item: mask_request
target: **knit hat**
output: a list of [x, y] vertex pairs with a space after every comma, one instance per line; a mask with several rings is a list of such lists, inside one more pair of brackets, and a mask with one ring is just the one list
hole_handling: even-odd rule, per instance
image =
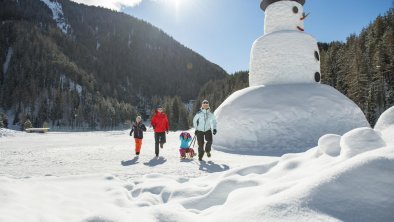
[[191, 138], [191, 135], [187, 132], [183, 132], [179, 135], [182, 137], [185, 137], [186, 135], [186, 138]]
[[209, 104], [208, 100], [204, 99], [202, 102], [202, 104]]

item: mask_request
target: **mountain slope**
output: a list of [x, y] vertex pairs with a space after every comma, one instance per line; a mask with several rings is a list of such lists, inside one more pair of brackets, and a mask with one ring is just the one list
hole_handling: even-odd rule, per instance
[[49, 0], [6, 0], [0, 2], [0, 62], [3, 66], [0, 75], [0, 105], [5, 111], [10, 109], [36, 120], [36, 126], [50, 120], [61, 122], [65, 125], [69, 125], [77, 118], [81, 118], [76, 122], [92, 126], [106, 121], [120, 123], [129, 117], [132, 107], [139, 105], [145, 108], [151, 104], [151, 98], [155, 96], [181, 96], [182, 100], [195, 99], [202, 85], [211, 80], [225, 78], [227, 74], [222, 68], [208, 61], [198, 54], [185, 47], [157, 28], [145, 22], [125, 14], [101, 8], [83, 5], [66, 0], [53, 1]]

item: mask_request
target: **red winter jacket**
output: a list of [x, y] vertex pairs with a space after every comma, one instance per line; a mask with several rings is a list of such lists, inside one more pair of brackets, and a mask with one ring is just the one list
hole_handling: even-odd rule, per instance
[[164, 112], [160, 113], [157, 110], [151, 121], [151, 126], [154, 128], [154, 132], [160, 133], [158, 132], [164, 132], [169, 130], [169, 125], [167, 116]]

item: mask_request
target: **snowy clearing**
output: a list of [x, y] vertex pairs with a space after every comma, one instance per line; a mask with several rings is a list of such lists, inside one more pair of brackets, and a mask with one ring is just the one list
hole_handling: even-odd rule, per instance
[[394, 193], [392, 189], [394, 185], [394, 127], [388, 123], [394, 116], [393, 107], [383, 115], [384, 119], [379, 122], [381, 131], [365, 127], [354, 129], [342, 136], [336, 135], [326, 135], [319, 140], [319, 146], [302, 153], [286, 154], [281, 157], [273, 157], [229, 154], [213, 150], [211, 159], [201, 162], [194, 160], [180, 161], [177, 147], [179, 132], [171, 132], [168, 136], [168, 142], [162, 150], [158, 159], [154, 159], [153, 132], [146, 133], [140, 158], [134, 158], [132, 140], [127, 131], [104, 132], [30, 134], [6, 130], [1, 130], [4, 136], [0, 138], [0, 221], [27, 221], [48, 222], [59, 221], [92, 222], [155, 221], [331, 221], [394, 221]]
[[[180, 175], [187, 178], [196, 177], [214, 172], [218, 172], [249, 164], [263, 163], [267, 161], [271, 161], [271, 157], [242, 156], [213, 151], [212, 159], [205, 158], [205, 163], [201, 166], [196, 156], [193, 160], [180, 160], [178, 151], [180, 132], [171, 132], [167, 136], [167, 142], [160, 151], [160, 158], [156, 160], [154, 152], [154, 137], [152, 131], [145, 133], [140, 157], [136, 158], [134, 150], [134, 139], [128, 135], [130, 131], [86, 132], [76, 133], [50, 132], [46, 134], [31, 134], [12, 131], [8, 130], [8, 136], [1, 139], [0, 160], [1, 176], [20, 178], [42, 176], [65, 176], [87, 174], [112, 174], [119, 177], [133, 179], [149, 173], [160, 173], [176, 175]], [[197, 152], [197, 143], [195, 148]]]
[[[281, 157], [245, 156], [230, 154], [214, 151], [211, 161], [200, 163], [196, 160], [188, 161], [180, 161], [178, 157], [177, 142], [178, 132], [169, 134], [169, 141], [163, 149], [159, 159], [153, 159], [152, 133], [147, 133], [140, 159], [135, 159], [130, 144], [131, 139], [126, 131], [119, 132], [63, 133], [34, 134], [18, 133], [1, 139], [0, 184], [0, 221], [126, 221], [137, 217], [139, 221], [197, 221], [202, 219], [208, 221], [258, 221], [262, 220], [279, 221], [297, 220], [301, 221], [342, 221], [391, 221], [394, 217], [390, 212], [394, 205], [394, 195], [391, 189], [394, 185], [392, 174], [394, 167], [394, 144], [367, 152], [348, 159], [342, 155], [332, 156], [324, 154], [326, 147], [312, 149], [302, 154], [288, 154]], [[394, 131], [384, 133], [393, 135]], [[360, 213], [364, 218], [357, 218]]]

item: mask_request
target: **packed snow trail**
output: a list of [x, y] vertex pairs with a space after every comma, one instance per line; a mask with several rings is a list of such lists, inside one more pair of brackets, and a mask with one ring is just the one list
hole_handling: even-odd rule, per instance
[[[192, 160], [180, 160], [178, 151], [180, 143], [179, 138], [180, 132], [171, 132], [167, 135], [167, 142], [161, 150], [159, 158], [155, 159], [154, 148], [154, 135], [150, 128], [144, 135], [140, 157], [136, 157], [134, 149], [134, 138], [129, 136], [129, 131], [87, 132], [76, 133], [60, 132], [51, 132], [44, 134], [14, 133], [7, 137], [0, 138], [0, 176], [18, 178], [46, 176], [62, 176], [92, 174], [111, 174], [123, 178], [135, 178], [152, 173], [159, 173], [177, 175], [189, 178], [227, 170], [236, 167], [273, 161], [271, 157], [264, 157], [229, 154], [213, 150], [211, 158], [204, 157], [204, 161], [200, 163], [196, 157]], [[196, 144], [194, 150], [198, 150]]]

